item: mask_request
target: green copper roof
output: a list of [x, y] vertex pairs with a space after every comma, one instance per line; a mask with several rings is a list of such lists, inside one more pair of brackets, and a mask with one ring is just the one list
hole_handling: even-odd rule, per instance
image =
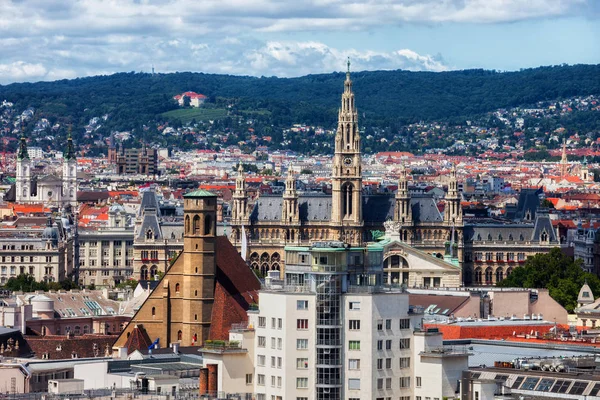
[[209, 191], [201, 189], [188, 193], [183, 196], [185, 198], [204, 197], [217, 197], [217, 195]]
[[63, 154], [64, 159], [67, 160], [71, 160], [76, 158], [71, 132], [69, 130], [67, 142], [67, 147]]

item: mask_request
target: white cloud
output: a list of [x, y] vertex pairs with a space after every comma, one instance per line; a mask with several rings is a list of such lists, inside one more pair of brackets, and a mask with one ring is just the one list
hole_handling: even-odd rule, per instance
[[[394, 26], [404, 22], [433, 24], [449, 22], [496, 23], [588, 13], [594, 15], [595, 0], [280, 0], [0, 0], [0, 49], [2, 53], [0, 83], [38, 79], [51, 79], [62, 74], [66, 77], [86, 75], [109, 71], [149, 70], [153, 64], [161, 71], [200, 70], [210, 72], [292, 76], [304, 73], [326, 72], [340, 68], [345, 56], [350, 55], [354, 59], [355, 69], [381, 69], [402, 68], [418, 70], [443, 70], [449, 68], [439, 58], [415, 53], [407, 49], [387, 52], [360, 51], [347, 48], [332, 48], [323, 43], [289, 39], [299, 32], [347, 31], [367, 31], [384, 26]], [[270, 38], [280, 34], [286, 40], [265, 40], [266, 34]]]
[[27, 63], [23, 61], [18, 61], [8, 64], [0, 64], [0, 76], [6, 76], [11, 77], [15, 80], [36, 80], [44, 78], [48, 72], [45, 67], [41, 64], [33, 64]]

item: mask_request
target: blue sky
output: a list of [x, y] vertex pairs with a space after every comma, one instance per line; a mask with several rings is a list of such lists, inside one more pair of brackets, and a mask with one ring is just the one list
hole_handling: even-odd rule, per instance
[[0, 0], [0, 84], [27, 81], [50, 80], [128, 71], [150, 71], [153, 64], [158, 72], [191, 71], [266, 76], [294, 76], [343, 70], [346, 57], [350, 56], [355, 70], [397, 69], [441, 71], [470, 68], [509, 70], [545, 65], [585, 63], [600, 63], [600, 0], [216, 0]]

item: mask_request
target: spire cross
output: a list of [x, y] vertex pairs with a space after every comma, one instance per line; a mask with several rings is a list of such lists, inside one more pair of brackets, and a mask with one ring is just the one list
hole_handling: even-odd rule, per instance
[[350, 65], [351, 65], [350, 61], [350, 57], [348, 57], [347, 62], [347, 72], [350, 73]]

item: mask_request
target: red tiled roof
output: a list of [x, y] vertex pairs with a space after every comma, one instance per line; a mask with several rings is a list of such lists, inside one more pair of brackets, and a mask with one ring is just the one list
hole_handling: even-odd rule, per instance
[[128, 354], [130, 354], [136, 350], [140, 351], [147, 350], [152, 343], [146, 331], [140, 326], [136, 324], [133, 329], [125, 345], [128, 350]]
[[39, 359], [46, 353], [48, 359], [71, 359], [75, 353], [77, 358], [100, 357], [104, 357], [108, 346], [110, 356], [111, 346], [118, 336], [106, 335], [88, 335], [69, 337], [60, 335], [62, 336], [25, 336], [26, 340], [34, 353]]
[[260, 282], [238, 253], [229, 240], [224, 235], [216, 238], [217, 250], [216, 255], [217, 271], [210, 331], [209, 338], [213, 340], [227, 340], [232, 323], [247, 322], [247, 311], [251, 303], [258, 303], [258, 292], [260, 288]]

